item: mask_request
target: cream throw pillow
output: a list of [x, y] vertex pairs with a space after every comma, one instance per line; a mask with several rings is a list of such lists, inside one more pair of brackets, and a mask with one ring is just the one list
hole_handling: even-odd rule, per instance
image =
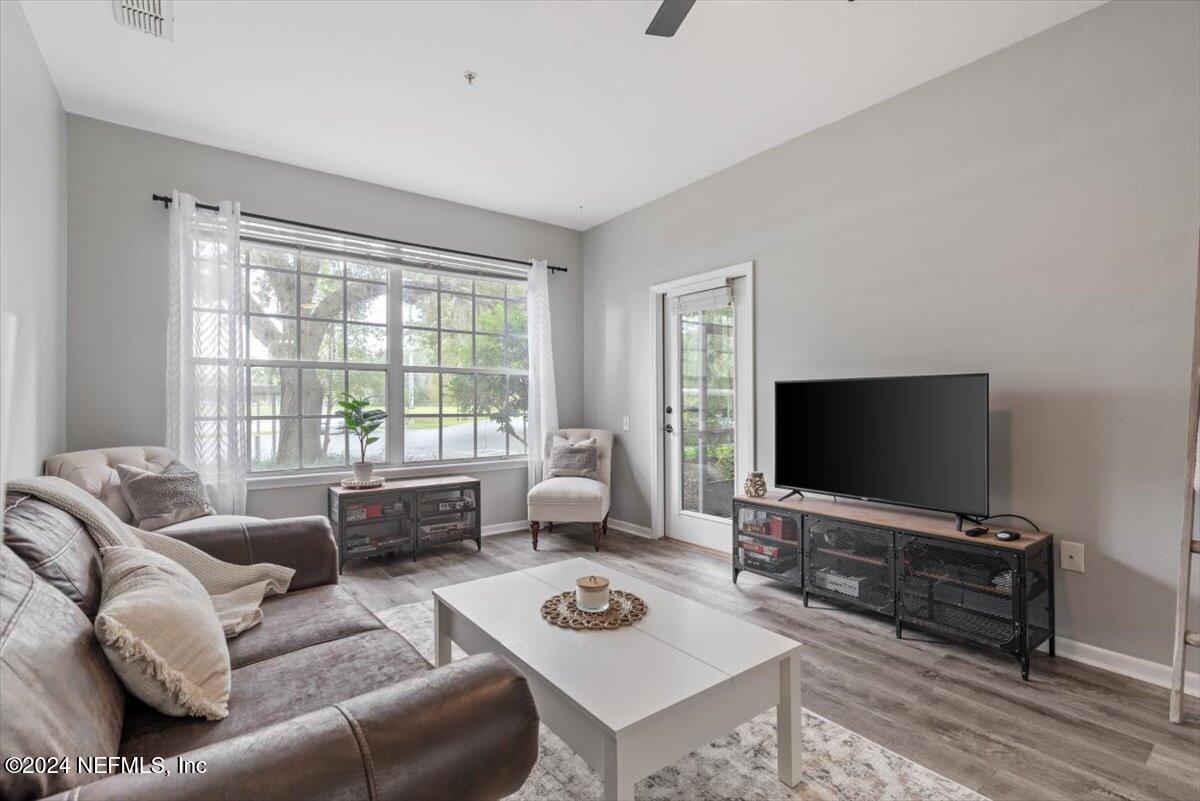
[[192, 716], [215, 720], [227, 717], [231, 682], [230, 656], [223, 631], [210, 597], [194, 576], [173, 560], [144, 548], [117, 546], [102, 549], [102, 598], [95, 620], [95, 632], [112, 667], [129, 692], [158, 711], [177, 717]]

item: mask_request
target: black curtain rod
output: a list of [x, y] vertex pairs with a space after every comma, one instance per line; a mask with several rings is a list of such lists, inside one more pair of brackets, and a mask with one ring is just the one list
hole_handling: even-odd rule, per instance
[[[355, 232], [259, 214], [242, 211], [241, 216], [282, 224], [299, 226], [320, 231], [403, 246], [414, 247], [457, 255], [484, 259], [526, 266], [532, 266], [531, 262], [441, 247], [422, 244]], [[171, 196], [152, 194], [152, 201], [163, 203], [165, 209], [173, 202]], [[196, 207], [218, 212], [219, 206], [196, 202]], [[552, 272], [568, 273], [568, 268], [548, 265], [547, 269]]]

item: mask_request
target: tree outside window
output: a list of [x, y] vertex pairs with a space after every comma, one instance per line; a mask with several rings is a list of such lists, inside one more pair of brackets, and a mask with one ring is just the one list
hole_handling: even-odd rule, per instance
[[[369, 462], [424, 462], [519, 456], [525, 453], [525, 427], [528, 402], [525, 286], [524, 282], [443, 275], [423, 270], [397, 269], [359, 259], [245, 242], [241, 252], [247, 300], [248, 403], [251, 471], [281, 471], [344, 467], [350, 462], [347, 440], [338, 423], [336, 400], [344, 392], [372, 399], [374, 406], [389, 410], [403, 445], [395, 454], [389, 452], [386, 422], [368, 453]], [[400, 370], [400, 397], [388, 398], [391, 371]], [[395, 334], [389, 330], [389, 303], [399, 304]]]

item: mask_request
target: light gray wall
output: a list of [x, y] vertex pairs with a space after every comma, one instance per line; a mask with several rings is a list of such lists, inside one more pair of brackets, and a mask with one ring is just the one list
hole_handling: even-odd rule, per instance
[[585, 420], [618, 431], [623, 414], [633, 418], [614, 459], [613, 517], [645, 525], [650, 522], [651, 444], [657, 427], [645, 400], [651, 380], [650, 284], [752, 259], [756, 264], [757, 451], [760, 469], [773, 476], [773, 383], [778, 379], [990, 371], [997, 463], [992, 486], [993, 510], [1022, 512], [1065, 539], [1087, 544], [1086, 574], [1059, 573], [1060, 635], [1158, 662], [1168, 662], [1184, 478], [1184, 449], [1200, 203], [1200, 3], [1114, 2], [862, 112], [789, 142], [585, 233]]
[[[579, 232], [196, 144], [74, 115], [68, 115], [70, 281], [68, 287], [67, 447], [75, 449], [122, 444], [162, 443], [165, 435], [165, 371], [167, 217], [161, 205], [151, 202], [150, 195], [180, 189], [208, 201], [239, 199], [244, 210], [384, 236], [518, 258], [542, 257], [571, 271], [551, 277], [551, 295], [558, 394], [562, 421], [573, 424], [582, 420], [581, 325], [582, 256]], [[525, 519], [523, 470], [482, 473], [485, 524]], [[250, 513], [272, 517], [321, 512], [325, 501], [322, 486], [252, 491], [248, 503]]]
[[7, 449], [6, 475], [38, 475], [45, 456], [61, 449], [65, 439], [65, 325], [67, 258], [66, 122], [64, 109], [18, 2], [0, 3], [0, 310], [18, 317], [13, 370], [12, 419], [3, 447]]

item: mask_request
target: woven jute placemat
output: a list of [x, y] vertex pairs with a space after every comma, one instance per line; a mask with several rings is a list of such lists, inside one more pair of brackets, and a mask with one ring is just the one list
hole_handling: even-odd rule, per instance
[[644, 601], [634, 594], [618, 590], [611, 590], [609, 608], [602, 612], [585, 612], [576, 607], [575, 592], [565, 592], [551, 597], [542, 604], [541, 611], [542, 617], [552, 624], [563, 628], [579, 630], [596, 630], [615, 629], [633, 624], [645, 616], [648, 608]]

